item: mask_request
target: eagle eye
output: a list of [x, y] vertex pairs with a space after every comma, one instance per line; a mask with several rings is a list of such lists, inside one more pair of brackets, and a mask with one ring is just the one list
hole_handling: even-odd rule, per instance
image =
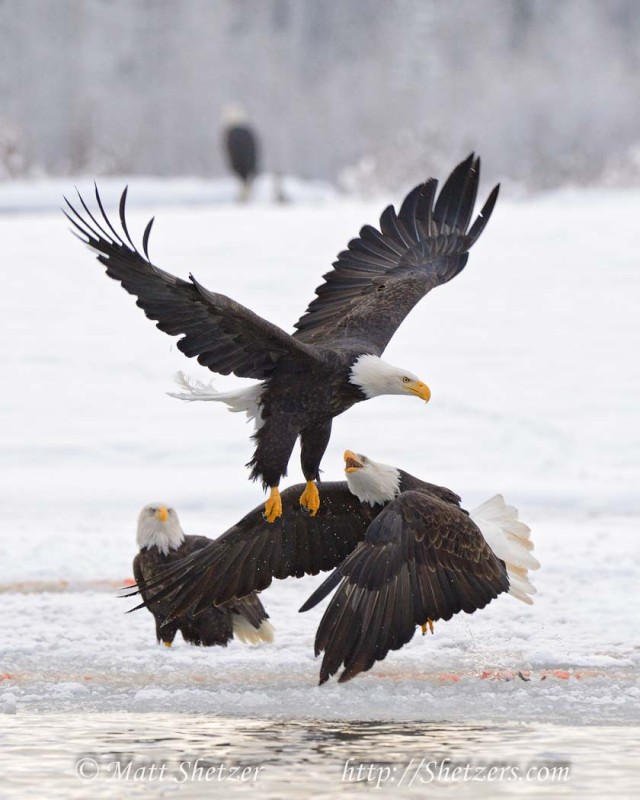
[[410, 378], [405, 376], [405, 377], [402, 378], [403, 383], [408, 383], [412, 380]]

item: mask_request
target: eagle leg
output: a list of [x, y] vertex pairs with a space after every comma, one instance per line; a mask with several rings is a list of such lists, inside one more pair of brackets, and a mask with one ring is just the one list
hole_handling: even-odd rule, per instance
[[301, 506], [308, 511], [311, 516], [315, 516], [320, 508], [320, 498], [318, 489], [315, 482], [311, 480], [312, 481], [307, 481], [305, 490], [301, 496], [299, 501]]
[[278, 486], [272, 486], [271, 489], [270, 495], [265, 503], [264, 516], [267, 522], [272, 523], [278, 518], [282, 516], [282, 502]]
[[433, 635], [434, 631], [434, 627], [433, 620], [429, 618], [425, 621], [427, 622], [421, 625], [422, 635], [425, 635], [427, 631], [428, 628]]
[[172, 642], [170, 641], [163, 641], [164, 646], [168, 648], [171, 648], [172, 644]]

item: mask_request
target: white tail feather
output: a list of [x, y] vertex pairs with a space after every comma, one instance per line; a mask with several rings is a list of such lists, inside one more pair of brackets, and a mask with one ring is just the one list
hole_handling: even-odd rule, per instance
[[510, 584], [509, 594], [530, 605], [533, 601], [531, 597], [536, 591], [528, 576], [528, 570], [538, 570], [541, 563], [530, 553], [533, 549], [529, 527], [518, 520], [518, 512], [516, 508], [506, 504], [502, 495], [496, 495], [482, 504], [471, 513], [471, 517], [478, 527], [496, 556], [505, 562]]
[[271, 643], [274, 638], [274, 629], [268, 620], [263, 620], [258, 630], [240, 614], [232, 613], [232, 621], [234, 637], [246, 644], [250, 644]]
[[168, 392], [169, 396], [188, 402], [201, 401], [223, 402], [228, 406], [229, 410], [235, 413], [240, 412], [246, 413], [247, 418], [255, 420], [255, 427], [259, 428], [263, 422], [261, 410], [261, 398], [264, 387], [261, 383], [246, 388], [223, 393], [215, 390], [212, 381], [207, 384], [190, 377], [179, 371], [174, 375], [174, 380], [182, 390], [181, 392]]

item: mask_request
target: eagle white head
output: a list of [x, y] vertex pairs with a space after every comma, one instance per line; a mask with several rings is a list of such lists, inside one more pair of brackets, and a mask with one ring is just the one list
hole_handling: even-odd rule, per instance
[[242, 105], [235, 103], [237, 104], [228, 104], [223, 107], [221, 116], [223, 124], [226, 126], [243, 125], [249, 121], [247, 112]]
[[374, 355], [366, 354], [358, 357], [351, 368], [349, 380], [353, 384], [359, 387], [368, 399], [381, 395], [393, 394], [398, 395], [412, 395], [421, 398], [427, 403], [431, 396], [430, 388], [411, 372], [391, 365]]
[[376, 462], [366, 456], [346, 450], [344, 454], [346, 476], [349, 489], [361, 502], [373, 505], [387, 503], [396, 497], [400, 490], [400, 471], [394, 467]]
[[146, 505], [141, 511], [138, 518], [137, 535], [137, 542], [139, 549], [157, 547], [159, 551], [165, 555], [172, 549], [177, 549], [182, 544], [185, 535], [181, 527], [178, 515], [174, 508], [165, 503], [157, 502]]

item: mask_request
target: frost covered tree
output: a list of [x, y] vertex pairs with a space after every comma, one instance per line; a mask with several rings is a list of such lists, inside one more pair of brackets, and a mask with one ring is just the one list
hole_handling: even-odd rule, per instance
[[640, 7], [635, 0], [350, 0], [340, 3], [322, 0], [184, 0], [180, 2], [137, 0], [0, 0], [0, 105], [4, 129], [12, 131], [11, 170], [0, 164], [1, 174], [100, 172], [217, 175], [225, 171], [219, 140], [221, 112], [227, 104], [242, 103], [262, 133], [265, 170], [334, 179], [345, 172], [351, 184], [404, 185], [476, 148], [489, 160], [495, 172], [536, 187], [628, 177], [640, 143]]

